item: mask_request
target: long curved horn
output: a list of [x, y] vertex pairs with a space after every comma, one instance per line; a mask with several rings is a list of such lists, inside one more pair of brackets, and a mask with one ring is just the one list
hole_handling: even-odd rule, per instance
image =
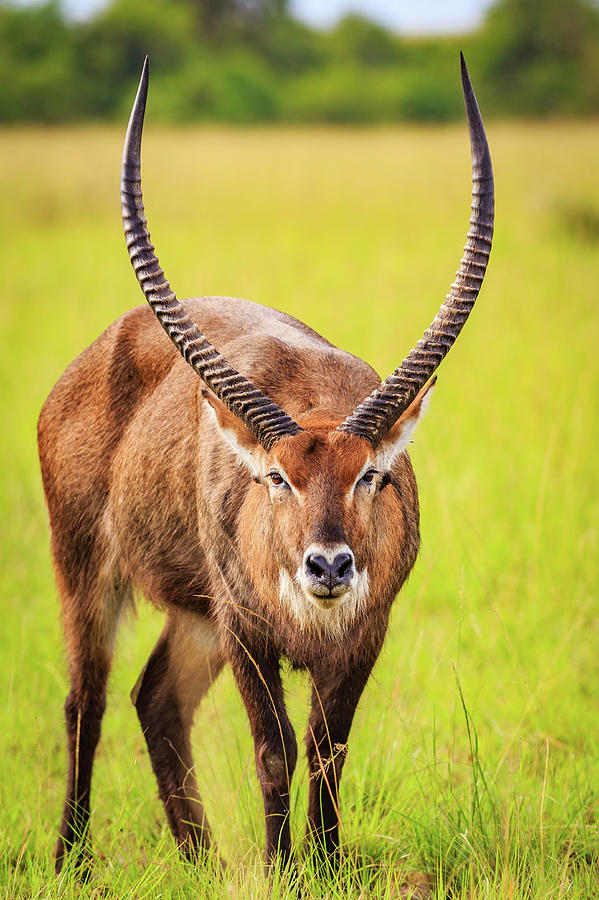
[[232, 368], [191, 319], [171, 288], [155, 254], [147, 226], [142, 198], [140, 157], [141, 141], [149, 78], [149, 62], [146, 56], [137, 94], [133, 106], [124, 143], [121, 177], [121, 204], [124, 229], [129, 256], [139, 283], [152, 309], [163, 327], [184, 358], [222, 401], [242, 422], [267, 451], [285, 434], [296, 434], [302, 430], [298, 424], [247, 379]]
[[401, 364], [338, 428], [343, 431], [360, 435], [376, 446], [405, 410], [436, 369], [457, 338], [474, 304], [484, 277], [491, 248], [494, 223], [494, 191], [491, 159], [482, 121], [463, 55], [460, 53], [462, 83], [471, 144], [473, 185], [472, 192], [470, 227], [459, 270], [447, 296], [431, 325]]

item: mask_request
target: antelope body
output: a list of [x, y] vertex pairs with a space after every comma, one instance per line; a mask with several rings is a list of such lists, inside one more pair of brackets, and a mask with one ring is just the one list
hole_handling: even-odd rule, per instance
[[[132, 309], [111, 326], [69, 366], [44, 405], [39, 422], [39, 452], [51, 526], [53, 558], [62, 605], [72, 685], [65, 704], [69, 761], [67, 793], [57, 850], [57, 871], [66, 851], [77, 845], [79, 860], [85, 856], [93, 759], [99, 737], [116, 628], [134, 587], [167, 611], [165, 628], [132, 693], [170, 826], [183, 852], [193, 856], [210, 845], [210, 833], [193, 775], [190, 733], [195, 708], [224, 664], [230, 664], [248, 713], [266, 816], [266, 858], [290, 858], [289, 789], [297, 756], [296, 740], [285, 709], [279, 664], [283, 658], [310, 673], [313, 697], [306, 742], [310, 775], [308, 829], [320, 851], [333, 856], [338, 846], [338, 788], [353, 714], [384, 640], [391, 604], [414, 564], [420, 543], [417, 487], [406, 448], [429, 394], [432, 373], [456, 338], [475, 300], [486, 267], [493, 227], [492, 168], [478, 108], [462, 59], [462, 75], [473, 157], [472, 225], [459, 273], [436, 319], [402, 365], [383, 384], [370, 365], [337, 348], [293, 317], [241, 299], [208, 297], [179, 303], [159, 267], [145, 223], [138, 164], [148, 79], [146, 62], [125, 142], [122, 185], [123, 220], [131, 259], [150, 306]], [[156, 317], [172, 339], [167, 342]]]

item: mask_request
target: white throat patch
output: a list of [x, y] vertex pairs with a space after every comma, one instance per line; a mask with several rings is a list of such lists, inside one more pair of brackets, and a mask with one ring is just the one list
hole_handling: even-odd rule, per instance
[[299, 571], [292, 577], [286, 569], [281, 568], [279, 574], [279, 603], [281, 608], [288, 611], [298, 624], [302, 630], [331, 637], [342, 637], [344, 632], [354, 621], [358, 613], [365, 609], [369, 594], [369, 579], [367, 568], [357, 575], [355, 585], [338, 599], [335, 605], [327, 609], [319, 605], [301, 585]]

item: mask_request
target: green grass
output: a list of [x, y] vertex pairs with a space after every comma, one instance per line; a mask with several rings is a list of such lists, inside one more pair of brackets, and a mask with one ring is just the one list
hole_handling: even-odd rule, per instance
[[[396, 605], [388, 638], [355, 720], [341, 794], [345, 857], [339, 879], [316, 878], [310, 859], [303, 863], [305, 897], [401, 897], [428, 882], [434, 898], [586, 898], [599, 896], [599, 688], [597, 586], [599, 499], [599, 314], [598, 309], [599, 125], [497, 125], [488, 128], [497, 176], [496, 240], [485, 285], [467, 329], [442, 367], [430, 414], [418, 429], [412, 455], [421, 491], [423, 545], [418, 564]], [[263, 897], [266, 891], [261, 867], [262, 813], [246, 716], [228, 671], [221, 677], [199, 712], [194, 738], [198, 781], [228, 870], [223, 878], [180, 862], [165, 824], [143, 740], [128, 695], [161, 627], [160, 615], [139, 603], [138, 616], [121, 629], [93, 791], [93, 878], [83, 887], [68, 869], [55, 881], [51, 858], [63, 798], [65, 762], [62, 704], [68, 686], [35, 445], [35, 422], [41, 403], [68, 362], [119, 314], [142, 300], [125, 254], [118, 199], [121, 134], [113, 130], [4, 131], [0, 139], [1, 390], [4, 425], [0, 433], [0, 573], [0, 897]], [[160, 258], [179, 295], [213, 293], [242, 295], [293, 313], [387, 374], [426, 328], [449, 286], [465, 237], [470, 185], [466, 127], [435, 130], [147, 131], [143, 173], [149, 217]], [[308, 708], [308, 684], [295, 674], [288, 679], [291, 716], [301, 736]], [[294, 783], [291, 816], [300, 849], [308, 776], [301, 762]], [[286, 885], [277, 880], [271, 896], [286, 896]]]

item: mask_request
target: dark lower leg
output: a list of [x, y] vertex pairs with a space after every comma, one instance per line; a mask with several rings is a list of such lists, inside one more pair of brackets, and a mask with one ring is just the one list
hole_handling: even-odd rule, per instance
[[339, 844], [339, 786], [346, 753], [346, 745], [336, 742], [331, 749], [328, 738], [319, 742], [309, 733], [307, 744], [310, 783], [309, 789], [307, 833], [314, 841], [317, 849], [324, 856], [335, 859]]
[[338, 858], [340, 813], [339, 808], [339, 786], [347, 751], [347, 743], [356, 707], [371, 670], [375, 656], [364, 653], [361, 660], [362, 665], [351, 669], [341, 675], [324, 670], [313, 673], [312, 707], [306, 741], [310, 778], [307, 835], [314, 841], [317, 850], [335, 864]]
[[90, 795], [93, 761], [101, 730], [101, 722], [105, 707], [105, 687], [103, 686], [92, 699], [78, 699], [74, 690], [69, 694], [65, 703], [65, 715], [67, 734], [69, 765], [66, 797], [60, 831], [56, 849], [56, 872], [61, 870], [65, 855], [77, 844], [80, 848], [77, 857], [77, 862], [82, 863], [86, 857], [90, 810]]
[[256, 754], [257, 771], [261, 786], [264, 806], [266, 839], [265, 858], [268, 867], [278, 858], [283, 865], [287, 865], [291, 858], [290, 808], [289, 803], [290, 781], [295, 765], [297, 753], [294, 735], [288, 735], [283, 747], [279, 733], [263, 744]]
[[266, 837], [265, 857], [267, 868], [278, 858], [286, 866], [291, 859], [291, 838], [289, 816], [289, 801], [290, 785], [297, 759], [297, 745], [294, 733], [286, 711], [280, 675], [279, 659], [273, 654], [265, 654], [261, 645], [252, 648], [250, 635], [242, 635], [238, 622], [231, 630], [232, 639], [227, 648], [229, 661], [247, 711], [254, 741], [257, 772], [263, 795]]
[[[147, 744], [153, 769], [170, 828], [182, 852], [191, 859], [210, 847], [210, 832], [194, 776], [190, 739], [192, 716], [190, 711], [197, 703], [186, 704], [180, 694], [169, 656], [169, 634], [167, 629], [156, 646], [142, 676], [139, 689], [134, 701]], [[198, 667], [196, 688], [199, 699], [209, 683], [204, 669]]]

